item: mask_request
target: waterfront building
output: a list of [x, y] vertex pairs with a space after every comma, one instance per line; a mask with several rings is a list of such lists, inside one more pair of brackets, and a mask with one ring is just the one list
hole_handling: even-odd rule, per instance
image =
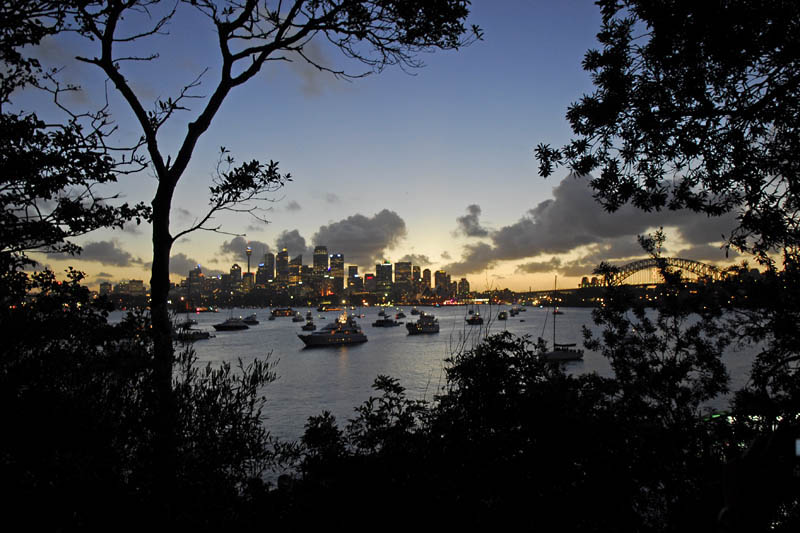
[[431, 273], [430, 269], [425, 269], [423, 270], [422, 275], [422, 288], [425, 289], [430, 289], [431, 287]]
[[335, 293], [341, 292], [344, 288], [344, 256], [339, 253], [330, 255], [330, 273], [333, 279], [334, 291]]
[[288, 252], [285, 248], [276, 255], [276, 280], [283, 285], [288, 285], [289, 281], [289, 256]]
[[321, 279], [326, 273], [328, 269], [328, 251], [326, 246], [316, 246], [313, 253], [313, 268], [314, 274], [317, 279]]
[[463, 298], [468, 296], [470, 292], [470, 284], [466, 278], [462, 278], [458, 283], [457, 289], [457, 293], [459, 297]]
[[263, 262], [266, 278], [266, 282], [269, 282], [275, 279], [275, 254], [271, 253], [265, 253]]
[[363, 290], [364, 286], [363, 280], [357, 273], [353, 276], [348, 278], [348, 288], [353, 292], [359, 292]]
[[253, 289], [254, 285], [254, 274], [251, 272], [247, 272], [242, 275], [242, 289], [244, 292], [248, 292]]
[[200, 295], [204, 288], [204, 277], [200, 265], [198, 265], [188, 273], [187, 287], [190, 297], [194, 296], [195, 297]]
[[449, 285], [448, 278], [446, 271], [442, 270], [437, 270], [434, 275], [434, 286], [437, 292], [447, 289]]
[[255, 285], [259, 287], [265, 287], [272, 278], [268, 273], [265, 263], [259, 263], [255, 276]]
[[390, 292], [392, 288], [392, 279], [393, 267], [392, 263], [388, 261], [385, 261], [381, 264], [376, 264], [376, 282], [378, 291], [386, 293]]
[[299, 284], [301, 280], [302, 260], [302, 255], [298, 255], [290, 261], [289, 265], [288, 284], [292, 286]]
[[371, 273], [366, 273], [364, 276], [364, 290], [368, 292], [377, 292], [377, 280], [375, 274]]
[[233, 264], [230, 270], [230, 274], [232, 283], [236, 284], [240, 284], [242, 279], [242, 271], [241, 267], [237, 264]]
[[398, 262], [394, 265], [395, 283], [398, 284], [409, 284], [412, 280], [412, 271], [410, 262]]

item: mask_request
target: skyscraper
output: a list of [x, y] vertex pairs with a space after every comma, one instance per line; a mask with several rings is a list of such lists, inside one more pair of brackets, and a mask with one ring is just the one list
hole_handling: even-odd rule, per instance
[[380, 291], [390, 291], [392, 287], [392, 272], [393, 270], [392, 263], [388, 261], [385, 261], [381, 264], [376, 264], [376, 279], [377, 289]]
[[315, 277], [321, 279], [327, 271], [328, 267], [328, 252], [326, 246], [316, 246], [313, 255], [313, 269]]
[[397, 262], [394, 267], [395, 271], [395, 280], [394, 280], [396, 284], [410, 284], [412, 277], [411, 262]]
[[237, 284], [241, 282], [242, 278], [242, 269], [238, 264], [234, 264], [230, 269], [230, 273], [232, 282]]
[[276, 280], [280, 283], [284, 284], [288, 284], [289, 280], [289, 256], [288, 252], [285, 248], [277, 254], [276, 261]]
[[267, 282], [275, 279], [275, 254], [267, 252], [264, 256], [264, 268]]
[[425, 269], [423, 270], [422, 275], [422, 285], [423, 289], [430, 289], [431, 287], [431, 273], [430, 269]]
[[445, 290], [448, 288], [448, 284], [447, 273], [443, 270], [439, 270], [434, 273], [435, 289], [438, 291]]
[[465, 297], [469, 295], [470, 289], [470, 284], [466, 278], [462, 278], [458, 283], [457, 293], [459, 297]]
[[299, 284], [301, 280], [302, 268], [302, 255], [298, 255], [290, 261], [288, 268], [289, 268], [288, 281], [289, 285], [295, 285]]
[[344, 287], [344, 258], [342, 254], [332, 254], [330, 257], [330, 271], [334, 284], [334, 292], [341, 292]]

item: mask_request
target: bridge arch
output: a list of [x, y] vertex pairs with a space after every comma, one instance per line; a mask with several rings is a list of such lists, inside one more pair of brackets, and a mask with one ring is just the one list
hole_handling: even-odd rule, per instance
[[618, 271], [610, 281], [610, 285], [619, 285], [635, 273], [644, 270], [659, 268], [659, 261], [664, 261], [668, 266], [693, 273], [700, 277], [708, 277], [714, 280], [719, 280], [723, 274], [717, 267], [694, 260], [682, 258], [662, 258], [660, 259], [650, 258], [632, 262], [620, 267]]

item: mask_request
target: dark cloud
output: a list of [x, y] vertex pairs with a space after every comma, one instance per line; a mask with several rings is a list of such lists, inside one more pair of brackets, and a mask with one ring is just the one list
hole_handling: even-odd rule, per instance
[[614, 213], [608, 213], [595, 201], [584, 177], [569, 175], [553, 189], [553, 198], [539, 203], [515, 223], [489, 233], [493, 245], [489, 248], [465, 246], [462, 260], [447, 266], [460, 271], [476, 272], [492, 266], [496, 261], [535, 258], [545, 254], [563, 254], [588, 245], [588, 251], [580, 259], [563, 263], [560, 268], [572, 272], [604, 260], [610, 262], [643, 255], [636, 239], [636, 235], [645, 234], [660, 226], [676, 229], [682, 240], [695, 245], [707, 244], [723, 240], [721, 234], [729, 235], [735, 224], [735, 215], [709, 219], [706, 215], [685, 211], [645, 212], [627, 204]]
[[113, 274], [105, 272], [100, 272], [96, 274], [95, 277], [100, 278], [112, 278], [114, 277]]
[[730, 237], [732, 229], [738, 225], [736, 213], [728, 213], [718, 217], [711, 217], [695, 214], [689, 216], [678, 225], [678, 233], [685, 242], [691, 244], [704, 244], [723, 241]]
[[440, 254], [441, 259], [447, 260], [451, 260], [452, 258], [448, 251], [445, 251]]
[[199, 265], [206, 276], [217, 276], [223, 272], [215, 269], [205, 268], [194, 259], [187, 256], [183, 253], [178, 253], [170, 256], [170, 272], [173, 273], [184, 276], [188, 276], [189, 271], [190, 271]]
[[[104, 265], [123, 267], [142, 264], [142, 260], [135, 257], [120, 247], [118, 242], [113, 240], [109, 241], [104, 241], [92, 242], [82, 245], [82, 251], [77, 258], [84, 261], [88, 261], [97, 262]], [[48, 253], [46, 257], [57, 259], [63, 259], [64, 255]]]
[[[216, 276], [222, 273], [220, 270], [204, 268], [199, 262], [183, 253], [176, 253], [170, 257], [169, 269], [170, 273], [179, 275], [183, 277], [188, 277], [189, 272], [198, 266], [200, 266], [203, 273], [207, 276]], [[149, 270], [152, 266], [152, 262], [148, 262], [143, 265]]]
[[330, 192], [325, 194], [325, 201], [330, 204], [336, 204], [340, 203], [340, 198], [334, 193], [330, 193]]
[[421, 254], [408, 254], [395, 261], [398, 262], [408, 262], [412, 263], [412, 266], [419, 266], [421, 267], [430, 266], [432, 263], [428, 256]]
[[220, 248], [221, 254], [225, 255], [233, 262], [246, 261], [246, 249], [249, 245], [252, 249], [252, 257], [256, 264], [263, 258], [264, 254], [271, 251], [270, 246], [266, 243], [255, 240], [248, 240], [244, 237], [238, 236], [230, 240], [223, 242]]
[[[311, 249], [307, 246], [305, 238], [300, 235], [299, 231], [296, 229], [290, 231], [284, 230], [278, 237], [276, 241], [276, 249], [281, 250], [285, 248], [288, 251], [290, 258], [299, 255], [303, 255], [309, 258], [313, 253], [313, 249]], [[329, 246], [329, 253], [331, 250]]]
[[518, 265], [516, 268], [516, 273], [530, 273], [530, 274], [556, 271], [561, 265], [561, 260], [556, 257], [552, 257], [549, 261], [534, 262], [530, 262]]
[[480, 205], [472, 204], [467, 207], [468, 214], [457, 218], [458, 227], [457, 232], [469, 237], [485, 237], [489, 235], [489, 231], [480, 225], [479, 218], [481, 211]]
[[676, 257], [704, 262], [723, 262], [738, 258], [740, 254], [732, 249], [727, 250], [716, 245], [702, 244], [679, 250], [675, 255]]
[[311, 240], [316, 245], [325, 245], [331, 253], [339, 252], [344, 254], [346, 262], [366, 267], [371, 266], [386, 256], [386, 250], [395, 246], [400, 240], [406, 236], [406, 226], [404, 220], [395, 212], [384, 209], [372, 217], [356, 214], [342, 220], [320, 227]]
[[288, 211], [297, 212], [295, 211], [300, 211], [302, 208], [299, 203], [293, 200], [287, 203], [286, 210]]
[[460, 261], [448, 264], [441, 268], [452, 275], [459, 276], [482, 271], [490, 268], [495, 264], [497, 260], [494, 256], [494, 251], [490, 245], [485, 243], [475, 243], [464, 246], [464, 252]]

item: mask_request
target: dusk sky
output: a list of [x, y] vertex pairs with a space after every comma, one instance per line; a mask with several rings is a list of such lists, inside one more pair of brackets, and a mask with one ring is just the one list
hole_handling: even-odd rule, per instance
[[[662, 225], [669, 229], [668, 255], [731, 264], [720, 249], [721, 235], [730, 233], [734, 218], [714, 219], [687, 213], [646, 214], [627, 207], [609, 216], [593, 201], [583, 179], [568, 176], [564, 168], [546, 180], [539, 177], [533, 150], [540, 141], [558, 146], [570, 140], [570, 128], [564, 116], [569, 105], [591, 90], [590, 76], [580, 68], [584, 52], [593, 47], [600, 24], [599, 9], [588, 0], [474, 2], [469, 22], [482, 27], [484, 39], [456, 52], [422, 54], [426, 66], [409, 74], [396, 67], [349, 83], [298, 62], [268, 64], [259, 76], [232, 92], [203, 138], [177, 190], [172, 217], [173, 234], [204, 214], [219, 146], [226, 146], [237, 160], [275, 160], [294, 180], [275, 195], [266, 225], [245, 215], [226, 214], [217, 219], [225, 231], [247, 237], [195, 232], [174, 245], [171, 269], [176, 281], [198, 262], [207, 273], [229, 270], [231, 263], [247, 264], [243, 249], [249, 241], [257, 255], [287, 247], [291, 257], [303, 253], [306, 265], [312, 261], [308, 249], [319, 243], [344, 254], [346, 264], [359, 264], [360, 272], [373, 271], [375, 262], [408, 260], [432, 271], [443, 267], [456, 278], [467, 277], [474, 288], [548, 289], [558, 273], [560, 288], [572, 287], [602, 259], [621, 264], [642, 255], [635, 236]], [[168, 35], [153, 38], [148, 44], [161, 55], [157, 61], [126, 66], [124, 71], [144, 101], [174, 95], [208, 66], [210, 70], [196, 94], [208, 94], [214, 84], [217, 56], [211, 24], [182, 5]], [[80, 258], [35, 257], [58, 271], [70, 264], [88, 273], [90, 286], [103, 279], [149, 279], [150, 237], [148, 225], [119, 231], [99, 231], [78, 240], [85, 248]], [[43, 44], [41, 54], [52, 66], [63, 66], [62, 79], [83, 85], [87, 92], [70, 98], [71, 106], [97, 107], [103, 99], [103, 79], [97, 68], [73, 61], [75, 54], [94, 55], [93, 45], [64, 34]], [[116, 188], [127, 201], [150, 201], [156, 188], [152, 176], [123, 176]], [[122, 139], [139, 136], [130, 112], [109, 86], [110, 102]], [[161, 133], [162, 146], [171, 147], [201, 106], [196, 100]], [[345, 62], [340, 53], [320, 43], [310, 49], [317, 59], [357, 72], [363, 66]], [[19, 108], [48, 113], [40, 95], [25, 93], [14, 100]]]

